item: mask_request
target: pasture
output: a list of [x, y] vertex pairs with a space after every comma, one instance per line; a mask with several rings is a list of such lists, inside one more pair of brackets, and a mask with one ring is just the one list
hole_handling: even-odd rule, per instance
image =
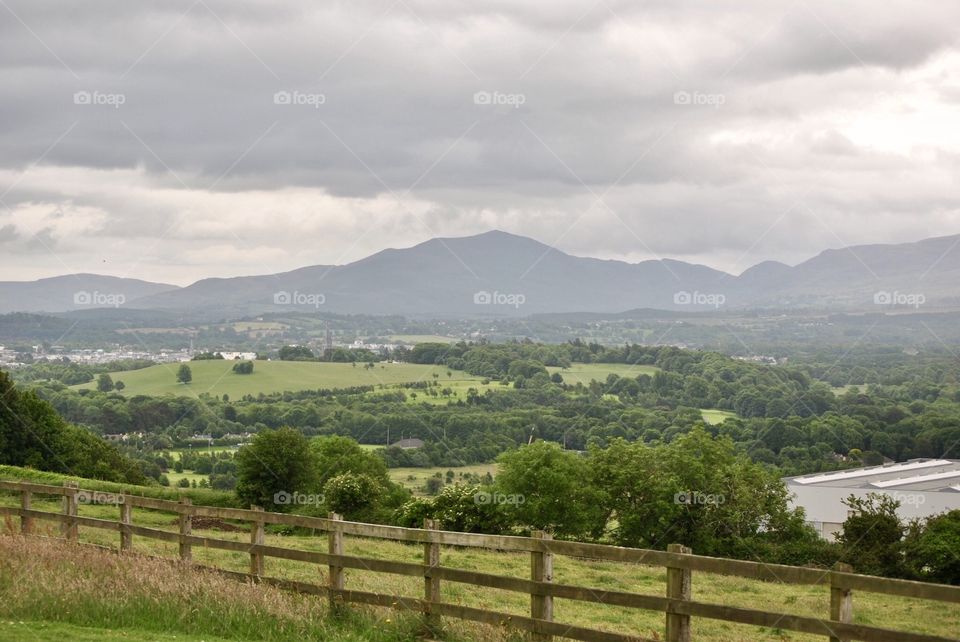
[[607, 363], [593, 363], [589, 364], [575, 363], [568, 368], [550, 367], [546, 369], [552, 374], [558, 371], [566, 384], [575, 385], [579, 382], [587, 386], [592, 379], [601, 382], [605, 382], [609, 374], [615, 374], [621, 377], [634, 378], [642, 374], [652, 375], [659, 369], [654, 366]]
[[711, 409], [702, 409], [701, 412], [704, 420], [707, 424], [714, 425], [723, 423], [727, 418], [736, 418], [736, 413], [721, 410]]
[[[452, 371], [452, 377], [447, 377], [445, 366], [398, 363], [377, 363], [374, 368], [364, 368], [364, 364], [294, 361], [255, 361], [254, 372], [248, 375], [235, 374], [232, 370], [235, 361], [221, 360], [189, 361], [193, 379], [189, 384], [178, 383], [176, 377], [179, 364], [160, 364], [139, 370], [110, 373], [114, 381], [122, 380], [126, 388], [120, 393], [128, 396], [141, 395], [154, 396], [171, 395], [196, 397], [203, 393], [219, 396], [225, 394], [234, 399], [244, 396], [290, 391], [345, 388], [359, 386], [374, 386], [432, 380], [435, 373], [442, 382], [473, 381], [480, 382], [478, 378], [463, 372]], [[77, 389], [96, 389], [96, 381], [73, 387]]]

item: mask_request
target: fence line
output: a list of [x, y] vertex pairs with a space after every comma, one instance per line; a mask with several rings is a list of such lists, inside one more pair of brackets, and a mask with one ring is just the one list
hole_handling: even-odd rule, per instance
[[[442, 531], [436, 522], [426, 519], [423, 530], [345, 521], [336, 513], [322, 518], [268, 512], [254, 505], [250, 510], [193, 505], [187, 497], [177, 501], [84, 490], [67, 481], [62, 487], [14, 481], [0, 481], [0, 490], [20, 493], [20, 508], [0, 507], [0, 515], [20, 517], [22, 534], [32, 534], [36, 519], [58, 522], [63, 538], [78, 542], [80, 526], [118, 531], [121, 551], [132, 551], [134, 536], [178, 544], [179, 559], [192, 563], [193, 546], [247, 553], [250, 557], [250, 573], [207, 567], [228, 576], [268, 583], [287, 589], [326, 597], [334, 611], [353, 603], [404, 608], [421, 612], [427, 629], [438, 631], [443, 616], [497, 625], [505, 623], [530, 633], [535, 642], [550, 642], [554, 636], [593, 642], [634, 642], [643, 638], [555, 622], [554, 599], [565, 599], [664, 612], [667, 642], [690, 642], [693, 617], [782, 629], [827, 637], [830, 641], [861, 640], [868, 642], [948, 642], [952, 638], [853, 624], [853, 590], [960, 604], [960, 587], [854, 574], [847, 564], [827, 570], [700, 556], [680, 544], [669, 545], [667, 552], [553, 540], [548, 532], [533, 532], [531, 537], [503, 536]], [[701, 602], [692, 599], [693, 571], [762, 580], [830, 587], [830, 614], [826, 619]], [[665, 597], [557, 583], [553, 581], [553, 562], [556, 555], [641, 564], [667, 569]], [[443, 545], [530, 553], [530, 580], [441, 566], [440, 553]], [[444, 580], [528, 594], [530, 598], [530, 617], [443, 602], [441, 588]], [[346, 589], [346, 569], [424, 578], [423, 598], [388, 595]], [[368, 558], [343, 554], [345, 535], [423, 544], [423, 563]], [[265, 524], [279, 524], [311, 528], [328, 533], [327, 553], [265, 545]], [[265, 576], [267, 557], [328, 566], [327, 586]], [[250, 522], [250, 543], [194, 535], [191, 528], [194, 516]], [[178, 531], [170, 531], [133, 524], [134, 507], [177, 514]], [[117, 504], [118, 520], [79, 516], [79, 504]], [[61, 496], [63, 509], [58, 513], [33, 509], [34, 494]]]

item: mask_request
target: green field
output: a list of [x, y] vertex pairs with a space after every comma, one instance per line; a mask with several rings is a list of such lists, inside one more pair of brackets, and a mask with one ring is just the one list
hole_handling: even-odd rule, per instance
[[456, 467], [413, 468], [407, 467], [389, 469], [389, 475], [391, 480], [402, 485], [416, 494], [421, 496], [426, 480], [439, 472], [445, 481], [446, 471], [451, 470], [455, 473], [454, 483], [463, 482], [461, 475], [470, 473], [482, 476], [488, 473], [495, 476], [497, 469], [497, 463], [479, 464]]
[[[375, 386], [436, 380], [441, 388], [450, 387], [456, 394], [449, 397], [431, 397], [415, 389], [417, 396], [411, 403], [443, 404], [465, 398], [468, 388], [475, 387], [482, 393], [487, 389], [501, 389], [498, 381], [482, 385], [483, 378], [450, 369], [445, 366], [386, 362], [378, 363], [371, 369], [364, 368], [363, 364], [287, 361], [256, 361], [253, 374], [241, 375], [231, 372], [235, 361], [206, 360], [188, 362], [194, 379], [188, 384], [177, 383], [176, 375], [179, 364], [159, 364], [145, 369], [109, 373], [114, 381], [123, 381], [125, 388], [120, 394], [156, 396], [166, 395], [195, 396], [205, 393], [218, 396], [227, 394], [232, 400], [248, 394], [254, 395], [289, 391], [348, 388], [358, 386]], [[604, 381], [611, 372], [625, 378], [651, 373], [657, 370], [654, 366], [634, 366], [623, 364], [574, 364], [566, 369], [550, 367], [549, 372], [560, 372], [566, 383], [574, 385], [578, 382], [588, 385], [591, 380]], [[76, 389], [96, 389], [94, 381], [72, 387]]]
[[[361, 386], [373, 386], [431, 380], [435, 372], [441, 381], [480, 381], [477, 377], [453, 370], [453, 378], [447, 378], [447, 367], [417, 364], [379, 363], [372, 369], [365, 369], [362, 364], [315, 362], [281, 361], [256, 361], [253, 374], [241, 375], [231, 372], [235, 361], [209, 360], [188, 362], [194, 379], [188, 384], [177, 383], [176, 375], [179, 364], [162, 364], [139, 370], [110, 373], [114, 381], [121, 380], [126, 384], [122, 394], [129, 396], [138, 395], [158, 396], [168, 394], [184, 396], [196, 396], [202, 393], [217, 395], [227, 394], [233, 399], [248, 394], [270, 393], [314, 389], [334, 389]], [[96, 387], [96, 381], [74, 387], [91, 389]]]
[[609, 374], [615, 374], [621, 377], [627, 377], [634, 378], [642, 374], [652, 375], [658, 370], [655, 366], [599, 363], [587, 364], [576, 363], [565, 369], [557, 367], [548, 367], [547, 369], [550, 373], [559, 372], [565, 383], [573, 385], [577, 383], [589, 384], [592, 379], [604, 383]]
[[701, 412], [705, 422], [712, 425], [723, 423], [727, 418], [736, 418], [736, 413], [721, 410], [709, 409], [703, 409]]

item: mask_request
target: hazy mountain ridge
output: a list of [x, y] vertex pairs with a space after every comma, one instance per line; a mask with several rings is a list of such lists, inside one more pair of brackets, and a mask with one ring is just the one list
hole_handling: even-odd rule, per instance
[[[468, 237], [432, 239], [406, 249], [386, 249], [350, 264], [335, 266], [310, 266], [283, 273], [240, 277], [203, 279], [187, 287], [92, 275], [74, 275], [29, 282], [0, 282], [0, 311], [67, 311], [96, 305], [73, 301], [76, 292], [123, 295], [123, 307], [152, 310], [208, 311], [223, 314], [242, 314], [289, 309], [416, 316], [509, 316], [577, 312], [615, 313], [638, 308], [685, 311], [758, 307], [772, 308], [833, 307], [843, 310], [956, 306], [960, 301], [960, 250], [960, 235], [932, 238], [912, 243], [888, 245], [869, 245], [827, 250], [793, 267], [774, 261], [764, 261], [736, 276], [705, 266], [669, 259], [631, 263], [570, 255], [535, 240], [498, 230]], [[115, 307], [116, 298], [98, 307]]]

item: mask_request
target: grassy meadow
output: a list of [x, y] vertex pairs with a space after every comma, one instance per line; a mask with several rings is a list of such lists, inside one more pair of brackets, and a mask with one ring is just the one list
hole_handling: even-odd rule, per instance
[[421, 468], [411, 467], [391, 468], [388, 472], [392, 481], [402, 485], [417, 495], [423, 495], [423, 488], [427, 480], [439, 473], [445, 482], [447, 470], [452, 470], [454, 474], [454, 483], [464, 482], [463, 475], [472, 474], [483, 476], [489, 473], [495, 477], [497, 470], [497, 463], [477, 464], [458, 467], [443, 467]]
[[[188, 571], [184, 566], [86, 550], [58, 542], [46, 542], [12, 536], [18, 528], [17, 520], [7, 520], [0, 528], [9, 535], [0, 540], [0, 619], [110, 628], [138, 628], [161, 634], [182, 631], [190, 641], [200, 635], [236, 639], [407, 640], [412, 625], [393, 610], [349, 607], [363, 635], [352, 637], [325, 618], [323, 599], [283, 595], [268, 587], [247, 585]], [[829, 612], [829, 587], [799, 586], [697, 573], [693, 574], [693, 599], [726, 605], [821, 617]], [[854, 622], [944, 636], [955, 635], [960, 628], [960, 609], [933, 602], [855, 592]], [[604, 589], [664, 595], [666, 572], [661, 568], [556, 556], [554, 581]], [[663, 613], [556, 599], [555, 620], [662, 640]], [[530, 574], [529, 554], [444, 547], [441, 554], [442, 565], [524, 578]], [[693, 619], [693, 638], [715, 642], [770, 641], [819, 642], [825, 638], [703, 619]], [[529, 612], [529, 595], [444, 581], [441, 589], [445, 601], [521, 615]], [[345, 587], [391, 595], [421, 596], [423, 579], [347, 569]], [[348, 536], [344, 538], [345, 554], [420, 563], [423, 546]], [[523, 639], [508, 626], [492, 627], [446, 619], [444, 638], [496, 642]], [[266, 575], [323, 584], [327, 569], [307, 563], [267, 558]], [[247, 554], [194, 547], [195, 562], [245, 572], [250, 561]], [[326, 536], [267, 534], [266, 544], [313, 551], [326, 551]], [[135, 508], [134, 523], [175, 532], [175, 515]], [[134, 551], [174, 558], [176, 544], [134, 537]], [[116, 532], [80, 527], [80, 541], [117, 548], [119, 536]], [[80, 505], [80, 515], [113, 519], [119, 512], [115, 506]], [[197, 535], [247, 542], [250, 533], [195, 529]], [[59, 501], [34, 499], [37, 510], [58, 511]], [[56, 525], [38, 520], [39, 535], [57, 536]], [[0, 505], [14, 505], [17, 498], [3, 492]]]
[[609, 374], [615, 374], [621, 377], [627, 377], [634, 378], [642, 374], [652, 375], [659, 369], [654, 366], [607, 363], [595, 363], [591, 364], [575, 363], [565, 369], [557, 367], [547, 367], [549, 373], [559, 372], [565, 383], [573, 385], [580, 383], [587, 385], [592, 380], [604, 382]]
[[[246, 376], [231, 372], [235, 361], [223, 360], [189, 361], [193, 379], [189, 384], [177, 383], [176, 374], [180, 364], [160, 364], [139, 370], [110, 373], [114, 381], [121, 380], [126, 384], [122, 394], [129, 396], [139, 395], [158, 396], [169, 394], [183, 396], [197, 396], [202, 393], [220, 396], [226, 393], [231, 399], [249, 395], [316, 389], [333, 389], [360, 386], [374, 386], [432, 380], [435, 373], [441, 381], [457, 382], [470, 380], [480, 382], [478, 378], [463, 372], [452, 371], [453, 377], [446, 377], [447, 368], [443, 366], [399, 363], [379, 363], [372, 369], [363, 368], [363, 364], [287, 361], [256, 361], [253, 373]], [[79, 389], [96, 387], [96, 381], [74, 386]]]
[[704, 421], [708, 424], [713, 425], [722, 423], [729, 418], [735, 418], [738, 416], [734, 412], [712, 409], [702, 409], [701, 411]]

